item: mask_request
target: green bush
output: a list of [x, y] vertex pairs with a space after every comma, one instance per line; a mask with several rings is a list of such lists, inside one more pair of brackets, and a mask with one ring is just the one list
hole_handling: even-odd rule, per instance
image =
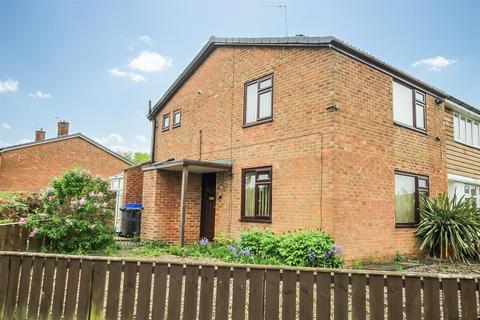
[[89, 253], [105, 249], [113, 242], [113, 229], [110, 222], [113, 214], [113, 196], [108, 189], [108, 182], [98, 177], [94, 178], [89, 172], [82, 169], [74, 169], [67, 172], [60, 178], [52, 180], [52, 187], [43, 192], [44, 210], [36, 212], [20, 222], [32, 228], [31, 237], [44, 236], [48, 241], [51, 250], [66, 253]]
[[0, 192], [0, 221], [7, 222], [11, 222], [18, 221], [20, 217], [24, 217], [35, 210], [39, 210], [43, 209], [43, 199], [40, 194], [36, 193], [26, 193], [4, 192]]
[[455, 260], [465, 260], [471, 258], [479, 259], [480, 250], [480, 209], [476, 207], [476, 203], [472, 200], [463, 198], [458, 199], [455, 195], [451, 200], [445, 192], [432, 199], [423, 198], [423, 205], [420, 211], [421, 219], [416, 231], [416, 235], [421, 241], [421, 249], [426, 251], [430, 256], [442, 259]]
[[320, 231], [300, 231], [286, 234], [282, 237], [279, 250], [280, 255], [282, 259], [286, 264], [296, 266], [301, 265], [305, 266], [324, 267], [340, 267], [344, 264], [336, 255], [341, 252], [341, 247], [334, 245], [334, 241], [328, 233]]
[[265, 258], [270, 257], [279, 257], [279, 247], [280, 239], [270, 231], [263, 231], [255, 229], [251, 230], [245, 231], [240, 234], [240, 241], [238, 247], [241, 249], [250, 249], [254, 255]]

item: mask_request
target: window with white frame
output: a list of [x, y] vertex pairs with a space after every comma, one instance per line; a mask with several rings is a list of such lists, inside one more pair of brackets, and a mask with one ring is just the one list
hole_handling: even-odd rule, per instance
[[425, 93], [393, 80], [393, 117], [395, 122], [404, 125], [425, 131], [426, 129], [426, 97]]
[[454, 137], [455, 141], [478, 148], [480, 148], [480, 123], [463, 115], [458, 114], [454, 114], [453, 122], [454, 124]]
[[[476, 181], [456, 181], [449, 178], [449, 183], [448, 193], [450, 198], [456, 196], [457, 200], [464, 198], [472, 198], [477, 204], [480, 209], [480, 184]], [[472, 180], [467, 178], [461, 177], [462, 179]]]
[[465, 198], [468, 198], [473, 199], [474, 202], [477, 203], [477, 206], [480, 207], [480, 186], [474, 185], [465, 184], [465, 191], [464, 189]]

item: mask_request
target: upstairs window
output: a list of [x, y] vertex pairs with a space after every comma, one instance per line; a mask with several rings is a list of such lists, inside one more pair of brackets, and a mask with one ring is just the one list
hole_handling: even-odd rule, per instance
[[422, 205], [422, 200], [423, 196], [428, 196], [428, 177], [418, 175], [396, 172], [395, 175], [395, 216], [396, 224], [401, 226], [404, 225], [415, 225], [419, 223], [420, 217], [419, 211]]
[[268, 121], [272, 119], [273, 91], [273, 74], [245, 84], [244, 115], [244, 125], [249, 125]]
[[181, 124], [181, 110], [179, 109], [175, 111], [174, 110], [173, 117], [173, 126], [174, 128], [180, 126]]
[[480, 123], [466, 117], [458, 114], [454, 114], [454, 120], [453, 118], [454, 126], [454, 139], [459, 142], [473, 147], [480, 148]]
[[170, 126], [170, 115], [169, 113], [164, 115], [163, 116], [162, 127], [162, 131], [168, 130]]
[[271, 222], [271, 213], [272, 191], [271, 187], [272, 181], [272, 167], [263, 167], [261, 168], [244, 169], [242, 172], [242, 209], [241, 220], [250, 221], [258, 221]]
[[393, 108], [394, 122], [411, 127], [425, 131], [426, 129], [426, 94], [403, 84], [393, 81]]

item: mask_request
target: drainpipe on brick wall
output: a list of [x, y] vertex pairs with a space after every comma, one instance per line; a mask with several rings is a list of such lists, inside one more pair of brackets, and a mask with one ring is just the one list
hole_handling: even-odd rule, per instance
[[[152, 121], [152, 138], [151, 157], [151, 162], [154, 163], [155, 161], [155, 145], [156, 127], [156, 118], [157, 120], [156, 116]], [[149, 100], [149, 117], [152, 111], [151, 104], [151, 100]]]

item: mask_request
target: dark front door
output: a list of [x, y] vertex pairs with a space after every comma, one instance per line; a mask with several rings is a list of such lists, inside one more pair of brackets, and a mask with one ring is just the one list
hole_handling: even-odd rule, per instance
[[212, 241], [214, 237], [215, 217], [216, 189], [216, 173], [209, 173], [207, 174], [203, 174], [202, 181], [202, 196], [200, 230], [200, 237], [203, 238], [204, 237]]

